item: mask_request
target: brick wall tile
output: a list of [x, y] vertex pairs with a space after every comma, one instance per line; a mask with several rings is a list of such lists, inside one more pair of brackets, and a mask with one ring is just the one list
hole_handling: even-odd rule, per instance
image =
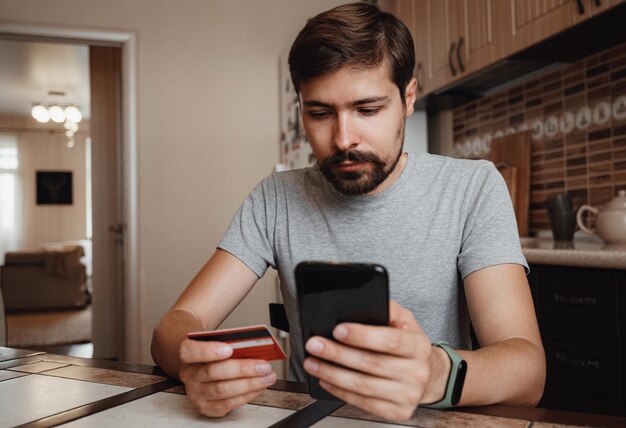
[[545, 205], [545, 198], [564, 192], [571, 194], [577, 207], [584, 203], [595, 205], [604, 204], [614, 196], [617, 188], [626, 188], [626, 121], [601, 118], [595, 110], [598, 103], [607, 102], [612, 106], [613, 99], [626, 94], [626, 42], [615, 47], [545, 74], [496, 94], [456, 107], [453, 111], [453, 133], [455, 142], [462, 142], [469, 137], [474, 138], [513, 128], [517, 129], [523, 125], [531, 127], [536, 120], [544, 121], [553, 116], [560, 120], [566, 112], [576, 116], [583, 107], [588, 107], [592, 114], [591, 123], [584, 129], [574, 128], [564, 135], [560, 127], [555, 135], [545, 136], [538, 140], [532, 139], [531, 154], [530, 233], [549, 227]]

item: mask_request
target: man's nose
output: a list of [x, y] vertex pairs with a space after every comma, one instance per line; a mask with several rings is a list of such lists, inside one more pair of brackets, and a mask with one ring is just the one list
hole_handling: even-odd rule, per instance
[[352, 118], [347, 114], [340, 114], [335, 126], [334, 139], [334, 144], [339, 151], [346, 151], [354, 147], [358, 144], [354, 129], [354, 124]]

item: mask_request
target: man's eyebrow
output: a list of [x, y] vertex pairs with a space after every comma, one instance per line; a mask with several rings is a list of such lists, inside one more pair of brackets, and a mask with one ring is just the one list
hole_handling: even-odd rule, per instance
[[[379, 102], [383, 102], [387, 103], [391, 98], [388, 96], [375, 96], [377, 97], [372, 97], [355, 100], [348, 103], [349, 107], [354, 107], [360, 105], [374, 103]], [[314, 100], [310, 100], [308, 101], [303, 101], [303, 106], [314, 107], [326, 107], [330, 108], [335, 107], [331, 104], [320, 101]]]
[[382, 102], [386, 103], [390, 101], [390, 97], [388, 96], [378, 96], [376, 97], [372, 97], [356, 100], [349, 103], [350, 106], [352, 107], [365, 104], [375, 103]]

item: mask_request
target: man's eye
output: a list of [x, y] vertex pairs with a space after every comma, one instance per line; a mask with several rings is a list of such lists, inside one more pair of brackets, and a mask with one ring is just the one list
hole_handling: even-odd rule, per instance
[[329, 112], [325, 111], [308, 111], [308, 115], [316, 119], [321, 119], [326, 117], [329, 116]]
[[376, 114], [380, 111], [380, 108], [362, 108], [358, 111], [362, 114], [368, 116], [372, 116]]

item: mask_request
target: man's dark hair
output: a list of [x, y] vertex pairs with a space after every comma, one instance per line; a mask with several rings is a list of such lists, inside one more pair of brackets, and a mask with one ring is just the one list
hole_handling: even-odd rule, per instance
[[414, 44], [409, 30], [399, 19], [371, 4], [360, 2], [340, 6], [322, 13], [309, 20], [294, 41], [289, 54], [290, 75], [297, 93], [300, 89], [300, 85], [312, 79], [337, 70], [346, 65], [364, 69], [377, 67], [386, 60], [390, 71], [390, 78], [398, 87], [403, 104], [405, 99], [405, 89], [412, 77], [415, 64]]

